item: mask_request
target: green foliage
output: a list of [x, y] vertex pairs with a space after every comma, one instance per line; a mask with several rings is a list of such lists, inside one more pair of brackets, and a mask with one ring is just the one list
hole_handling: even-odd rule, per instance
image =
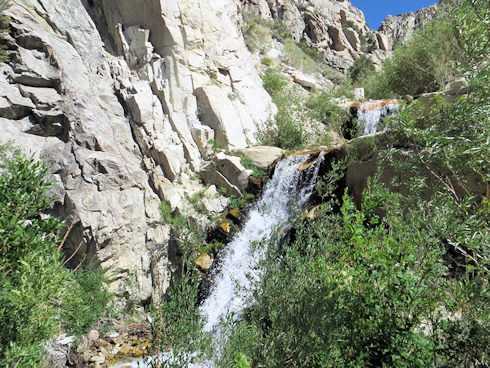
[[203, 321], [199, 315], [197, 304], [198, 298], [199, 276], [195, 269], [193, 262], [193, 255], [196, 250], [206, 246], [202, 232], [184, 215], [174, 215], [170, 204], [162, 201], [160, 208], [164, 221], [172, 225], [180, 256], [180, 261], [177, 271], [173, 275], [171, 285], [162, 300], [154, 311], [153, 333], [155, 344], [162, 350], [171, 347], [173, 351], [172, 357], [168, 357], [161, 363], [161, 367], [187, 367], [191, 361], [193, 352], [197, 352], [202, 355], [206, 355], [211, 347], [208, 335], [202, 332]]
[[396, 47], [393, 56], [385, 61], [380, 72], [368, 74], [359, 83], [366, 88], [366, 97], [371, 98], [385, 98], [408, 95], [418, 96], [423, 93], [437, 91], [444, 83], [458, 74], [454, 68], [456, 62], [462, 58], [462, 51], [458, 44], [455, 34], [454, 25], [446, 13], [428, 24], [423, 30], [416, 32], [411, 40], [406, 43]]
[[269, 94], [273, 96], [281, 92], [287, 84], [287, 81], [284, 76], [281, 75], [279, 71], [272, 69], [268, 69], [266, 73], [262, 77], [264, 87]]
[[325, 125], [328, 129], [340, 132], [343, 124], [351, 117], [347, 109], [339, 107], [338, 105], [332, 101], [335, 97], [332, 93], [323, 91], [319, 93], [311, 95], [306, 104], [308, 117], [312, 120], [320, 122]]
[[278, 71], [270, 70], [263, 76], [264, 86], [266, 90], [270, 93], [274, 103], [276, 104], [278, 110], [274, 121], [270, 121], [265, 129], [258, 134], [258, 140], [264, 145], [276, 146], [287, 149], [294, 149], [300, 147], [305, 143], [304, 118], [300, 113], [302, 109], [300, 96], [294, 87], [286, 87], [287, 83], [283, 76]]
[[458, 7], [453, 10], [453, 17], [456, 23], [456, 35], [459, 46], [464, 52], [464, 58], [463, 62], [467, 64], [477, 64], [481, 67], [488, 63], [488, 52], [490, 41], [490, 11], [488, 2], [484, 0], [471, 0], [469, 1], [464, 1], [461, 7]]
[[31, 158], [25, 157], [10, 147], [0, 146], [0, 320], [0, 365], [6, 367], [39, 367], [43, 351], [43, 343], [63, 329], [72, 333], [81, 334], [96, 321], [105, 308], [110, 296], [104, 289], [103, 271], [93, 271], [73, 272], [63, 267], [63, 258], [57, 248], [61, 241], [57, 235], [62, 226], [58, 218], [43, 215], [51, 206], [51, 199], [44, 194], [50, 184], [43, 181], [47, 167]]
[[229, 208], [240, 208], [244, 206], [248, 201], [255, 199], [254, 195], [250, 193], [244, 193], [239, 197], [233, 196], [230, 196]]
[[306, 101], [299, 91], [297, 86], [288, 86], [286, 80], [278, 70], [268, 69], [267, 73], [262, 76], [265, 88], [270, 94], [278, 110], [274, 121], [269, 121], [268, 126], [257, 135], [261, 144], [275, 146], [287, 149], [297, 149], [309, 144], [319, 145], [326, 144], [326, 137], [321, 134], [310, 134], [319, 128], [319, 124], [323, 124], [321, 131], [328, 130], [333, 130], [340, 133], [342, 125], [349, 117], [349, 113], [334, 103], [333, 99], [343, 95], [345, 88], [349, 89], [352, 85], [346, 85], [338, 92], [328, 92], [312, 93]]
[[269, 67], [272, 65], [272, 61], [273, 62], [271, 58], [267, 57], [263, 57], [261, 60], [262, 65]]
[[348, 72], [350, 77], [354, 83], [372, 73], [375, 71], [374, 63], [373, 63], [372, 59], [365, 55], [361, 55], [360, 57], [355, 60], [353, 65], [349, 68]]
[[264, 51], [267, 45], [273, 38], [281, 42], [284, 42], [290, 39], [291, 37], [285, 26], [281, 20], [269, 20], [262, 18], [257, 11], [243, 11], [243, 21], [244, 19], [242, 30], [247, 47], [252, 51]]
[[225, 150], [225, 146], [222, 143], [215, 139], [214, 139], [207, 141], [208, 145], [211, 145], [211, 147], [214, 151], [218, 151]]
[[[335, 196], [340, 178], [334, 173], [318, 184], [317, 189], [323, 203], [316, 219], [296, 223], [293, 240], [286, 244], [270, 239], [267, 259], [260, 265], [263, 272], [253, 294], [254, 304], [245, 311], [242, 319], [229, 326], [231, 335], [220, 361], [220, 366], [234, 366], [238, 352], [246, 355], [251, 366], [268, 367], [484, 367], [490, 366], [490, 285], [488, 281], [490, 266], [490, 234], [488, 230], [490, 219], [490, 174], [489, 170], [490, 100], [488, 77], [488, 53], [487, 17], [479, 13], [489, 3], [466, 0], [455, 20], [460, 38], [474, 40], [458, 67], [459, 72], [465, 72], [469, 83], [469, 94], [447, 104], [442, 98], [427, 106], [416, 102], [405, 107], [398, 116], [386, 121], [394, 144], [378, 157], [379, 173], [370, 181], [357, 207], [347, 191], [341, 199]], [[387, 174], [394, 178], [391, 182], [380, 182]]]
[[107, 284], [109, 280], [107, 279], [103, 270], [94, 264], [90, 264], [72, 273], [74, 281], [71, 287], [73, 288], [68, 294], [63, 303], [61, 314], [61, 320], [65, 329], [76, 336], [80, 336], [90, 329], [108, 309], [107, 307], [114, 295], [110, 293], [102, 286]]
[[9, 32], [9, 28], [10, 18], [1, 13], [10, 6], [9, 0], [0, 0], [0, 62], [8, 62], [8, 57], [6, 52], [5, 39], [5, 35]]
[[[454, 366], [470, 366], [478, 360], [489, 363], [485, 352], [488, 342], [488, 308], [484, 307], [488, 300], [488, 285], [484, 281], [484, 269], [476, 281], [447, 279], [448, 268], [444, 261], [445, 250], [439, 232], [446, 219], [438, 214], [439, 208], [430, 203], [415, 211], [406, 212], [405, 198], [389, 193], [379, 185], [372, 185], [365, 194], [361, 210], [357, 209], [348, 195], [344, 196], [341, 214], [328, 213], [333, 206], [328, 204], [316, 222], [299, 225], [295, 242], [284, 249], [274, 241], [269, 242], [270, 256], [263, 266], [265, 273], [254, 297], [256, 303], [245, 313], [245, 319], [232, 328], [234, 330], [221, 365], [226, 367], [233, 351], [243, 351], [254, 365], [265, 367], [360, 367], [373, 366], [420, 367], [449, 365]], [[462, 309], [465, 318], [454, 318]], [[460, 355], [450, 351], [452, 346], [456, 346]], [[383, 217], [377, 215], [381, 209]]]
[[235, 360], [235, 364], [234, 368], [251, 368], [251, 367], [246, 356], [243, 354], [238, 354]]
[[245, 168], [253, 171], [252, 174], [252, 176], [257, 177], [263, 177], [267, 175], [267, 173], [266, 172], [262, 170], [257, 168], [254, 164], [253, 160], [249, 158], [245, 157], [240, 158], [240, 162]]

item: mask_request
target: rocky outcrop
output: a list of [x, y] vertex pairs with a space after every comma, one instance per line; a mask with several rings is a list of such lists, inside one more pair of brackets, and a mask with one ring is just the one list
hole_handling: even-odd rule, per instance
[[[452, 0], [441, 0], [439, 4], [432, 5], [415, 12], [411, 12], [404, 14], [399, 14], [395, 16], [391, 15], [387, 16], [378, 29], [379, 33], [377, 33], [378, 38], [378, 42], [386, 48], [393, 49], [395, 45], [404, 43], [411, 39], [415, 31], [423, 28], [425, 24], [436, 16], [441, 6]], [[386, 39], [380, 38], [384, 35]]]
[[[11, 32], [7, 40], [10, 62], [0, 66], [0, 145], [8, 141], [49, 164], [48, 180], [56, 183], [50, 193], [56, 201], [52, 211], [72, 226], [63, 250], [68, 254], [76, 253], [68, 265], [74, 267], [93, 258], [108, 271], [112, 280], [111, 289], [121, 297], [125, 296], [143, 304], [166, 289], [174, 266], [169, 256], [169, 226], [162, 223], [158, 207], [162, 200], [168, 201], [173, 208], [181, 206], [186, 192], [184, 171], [197, 172], [210, 156], [208, 141], [214, 139], [229, 147], [243, 148], [255, 142], [254, 133], [274, 110], [238, 29], [239, 10], [232, 0], [216, 2], [211, 0], [160, 1], [156, 0], [15, 0], [7, 13], [11, 18]], [[199, 112], [201, 106], [206, 106], [201, 117]]]
[[390, 55], [391, 49], [382, 43], [384, 39], [379, 42], [376, 33], [370, 29], [365, 20], [363, 13], [352, 5], [349, 0], [303, 0], [299, 1], [289, 0], [240, 0], [246, 11], [256, 11], [264, 18], [282, 21], [295, 40], [304, 42], [313, 47], [324, 54], [326, 62], [331, 66], [340, 70], [344, 71], [362, 54], [369, 54], [375, 63], [379, 65], [383, 59]]
[[277, 147], [261, 146], [257, 146], [239, 150], [239, 153], [253, 161], [254, 166], [261, 170], [267, 170], [272, 164], [280, 159], [284, 156], [285, 152], [281, 149]]
[[326, 61], [329, 65], [342, 71], [346, 71], [360, 55], [368, 55], [377, 67], [380, 67], [383, 60], [390, 56], [396, 44], [408, 41], [416, 30], [422, 28], [429, 20], [433, 19], [441, 7], [454, 0], [440, 0], [439, 4], [424, 8], [415, 13], [400, 14], [395, 16], [389, 15], [377, 31], [371, 30], [364, 17], [362, 11], [353, 6], [349, 0], [239, 0], [245, 11], [253, 11], [259, 13], [264, 19], [271, 19], [282, 22], [290, 33], [294, 40], [303, 42], [323, 53]]

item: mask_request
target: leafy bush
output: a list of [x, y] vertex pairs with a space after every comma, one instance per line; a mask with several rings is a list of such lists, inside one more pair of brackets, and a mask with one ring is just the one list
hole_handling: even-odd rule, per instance
[[287, 80], [280, 73], [280, 71], [272, 69], [268, 69], [266, 73], [262, 77], [264, 87], [269, 94], [273, 96], [277, 94], [282, 91], [287, 84]]
[[104, 280], [102, 271], [73, 272], [63, 267], [63, 257], [57, 248], [61, 241], [57, 234], [61, 228], [61, 221], [55, 217], [43, 215], [51, 206], [51, 200], [44, 193], [50, 184], [43, 181], [47, 169], [43, 164], [26, 157], [8, 147], [0, 146], [0, 320], [0, 365], [6, 367], [38, 367], [43, 354], [43, 343], [62, 330], [80, 334], [93, 324], [104, 310], [110, 296], [104, 289]]
[[[154, 311], [153, 334], [158, 353], [171, 347], [173, 352], [172, 356], [164, 358], [161, 367], [188, 367], [194, 352], [205, 355], [211, 347], [209, 341], [209, 335], [202, 333], [203, 321], [198, 312], [199, 276], [194, 267], [193, 258], [195, 250], [207, 247], [202, 234], [196, 226], [192, 224], [189, 218], [183, 215], [174, 215], [170, 205], [166, 202], [162, 202], [160, 208], [164, 221], [172, 225], [174, 237], [180, 260], [176, 271], [173, 275], [170, 286], [162, 298], [155, 307]], [[157, 362], [156, 366], [160, 366]]]
[[5, 36], [9, 31], [9, 24], [10, 20], [9, 17], [1, 13], [5, 10], [10, 6], [10, 2], [7, 0], [0, 0], [0, 62], [6, 62], [8, 61], [8, 57], [6, 51], [6, 47], [4, 43], [5, 37]]
[[271, 58], [267, 57], [263, 57], [261, 60], [262, 65], [263, 65], [268, 67], [272, 65], [273, 60]]
[[267, 45], [273, 38], [281, 42], [284, 42], [291, 39], [290, 35], [282, 21], [278, 19], [274, 20], [263, 19], [257, 11], [243, 11], [243, 23], [242, 30], [245, 42], [250, 51], [264, 51]]
[[312, 94], [305, 105], [308, 108], [307, 113], [310, 119], [320, 122], [327, 126], [328, 129], [340, 132], [343, 124], [351, 117], [347, 109], [339, 107], [333, 100], [335, 97], [333, 93], [323, 91], [317, 94]]
[[385, 61], [380, 72], [369, 74], [359, 83], [366, 88], [366, 97], [371, 98], [387, 98], [395, 96], [411, 95], [416, 96], [428, 92], [436, 91], [443, 86], [445, 82], [458, 75], [454, 68], [456, 62], [463, 56], [455, 35], [454, 26], [447, 14], [443, 15], [429, 23], [423, 30], [416, 32], [411, 40], [406, 43], [396, 47], [393, 56]]
[[346, 84], [339, 92], [326, 92], [314, 93], [306, 100], [298, 90], [298, 86], [288, 86], [287, 80], [278, 70], [268, 69], [267, 73], [262, 76], [265, 88], [271, 95], [273, 101], [279, 110], [275, 117], [275, 122], [271, 120], [264, 130], [258, 134], [258, 139], [262, 145], [270, 145], [288, 149], [296, 149], [308, 144], [325, 144], [326, 137], [317, 133], [318, 129], [323, 132], [326, 128], [340, 133], [342, 125], [349, 117], [348, 111], [341, 108], [333, 102], [334, 98], [342, 95], [350, 86]]
[[284, 77], [277, 71], [269, 69], [267, 73], [263, 76], [264, 87], [271, 95], [273, 102], [277, 105], [278, 111], [275, 117], [275, 121], [270, 120], [266, 128], [258, 134], [258, 140], [264, 145], [276, 146], [287, 149], [292, 149], [300, 147], [305, 143], [304, 121], [302, 116], [297, 112], [301, 111], [301, 98], [294, 87], [286, 87], [287, 83]]
[[349, 68], [348, 72], [350, 77], [354, 83], [372, 73], [375, 71], [374, 63], [369, 57], [365, 55], [361, 55], [360, 57], [355, 60], [353, 65]]
[[242, 157], [240, 160], [240, 162], [245, 168], [253, 171], [252, 174], [252, 176], [257, 177], [262, 177], [267, 175], [268, 174], [264, 171], [257, 168], [254, 163], [252, 159], [246, 157]]

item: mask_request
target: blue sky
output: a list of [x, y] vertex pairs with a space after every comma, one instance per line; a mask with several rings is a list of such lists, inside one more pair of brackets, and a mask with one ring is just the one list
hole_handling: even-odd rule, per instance
[[371, 29], [378, 29], [382, 21], [388, 14], [395, 15], [412, 11], [416, 11], [424, 7], [437, 3], [437, 0], [351, 0], [351, 3], [356, 7], [362, 10]]

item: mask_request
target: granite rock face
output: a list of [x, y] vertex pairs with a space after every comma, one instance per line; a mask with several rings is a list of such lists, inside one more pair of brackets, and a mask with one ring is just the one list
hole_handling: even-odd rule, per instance
[[[48, 180], [56, 182], [50, 193], [55, 199], [53, 213], [73, 225], [63, 250], [69, 255], [79, 248], [69, 264], [72, 268], [89, 259], [96, 259], [112, 278], [111, 288], [121, 298], [130, 297], [142, 304], [148, 303], [158, 290], [166, 290], [174, 265], [169, 257], [170, 227], [162, 222], [158, 207], [163, 199], [175, 207], [182, 206], [184, 189], [179, 186], [183, 171], [197, 172], [209, 155], [208, 140], [214, 138], [238, 149], [255, 143], [255, 132], [270, 116], [274, 108], [255, 69], [238, 27], [239, 9], [233, 1], [193, 0], [176, 1], [144, 0], [14, 0], [7, 12], [11, 19], [11, 32], [7, 40], [10, 63], [0, 65], [0, 145], [9, 142], [50, 165]], [[226, 129], [218, 130], [198, 113], [199, 90], [212, 90], [214, 97], [206, 101], [211, 112], [221, 110], [225, 99], [228, 116], [224, 116]]]
[[[377, 67], [381, 66], [383, 60], [390, 56], [396, 44], [405, 42], [411, 38], [414, 31], [421, 28], [436, 15], [440, 5], [438, 4], [422, 9], [416, 13], [410, 13], [387, 17], [378, 30], [372, 30], [366, 22], [362, 11], [353, 6], [349, 0], [239, 0], [243, 7], [244, 11], [253, 11], [258, 13], [265, 19], [281, 20], [296, 41], [301, 41], [315, 48], [324, 54], [326, 62], [331, 66], [342, 71], [346, 71], [360, 55], [368, 55]], [[440, 0], [441, 4], [453, 0]]]
[[346, 71], [361, 54], [369, 54], [375, 64], [380, 65], [382, 60], [389, 56], [392, 50], [379, 43], [377, 35], [378, 33], [370, 29], [365, 20], [363, 12], [351, 5], [350, 0], [240, 0], [245, 10], [258, 12], [263, 18], [281, 20], [296, 41], [302, 41], [318, 50], [324, 54], [326, 62], [331, 66], [342, 71]]
[[435, 17], [440, 7], [440, 4], [436, 4], [422, 9], [416, 12], [411, 12], [404, 14], [399, 14], [395, 16], [390, 15], [384, 20], [379, 28], [378, 36], [385, 36], [386, 40], [379, 40], [380, 44], [382, 43], [384, 47], [393, 49], [396, 44], [406, 42], [412, 38], [414, 32], [424, 27], [426, 23]]
[[[396, 28], [405, 21], [387, 22], [380, 32], [369, 30], [362, 13], [346, 0], [79, 0], [12, 0], [7, 13], [11, 19], [10, 32], [6, 39], [10, 63], [0, 64], [0, 145], [9, 142], [49, 164], [48, 180], [56, 183], [49, 192], [55, 201], [52, 212], [72, 226], [63, 250], [68, 255], [75, 253], [69, 263], [70, 268], [94, 258], [107, 271], [112, 279], [111, 289], [122, 299], [131, 298], [145, 305], [167, 288], [171, 273], [179, 266], [174, 258], [169, 226], [162, 221], [158, 206], [163, 199], [181, 212], [186, 210], [184, 198], [197, 187], [187, 184], [192, 173], [200, 173], [206, 185], [228, 188], [230, 194], [240, 195], [246, 188], [249, 174], [236, 158], [215, 154], [208, 141], [214, 140], [227, 149], [242, 149], [256, 144], [256, 133], [276, 111], [255, 67], [254, 58], [246, 47], [241, 30], [242, 13], [248, 9], [257, 11], [265, 18], [282, 19], [295, 40], [302, 41], [324, 53], [327, 64], [345, 71], [361, 53], [369, 53], [377, 65], [391, 52]], [[290, 76], [304, 88], [333, 88], [330, 84], [293, 71]], [[209, 212], [224, 209], [222, 199], [210, 199]]]

